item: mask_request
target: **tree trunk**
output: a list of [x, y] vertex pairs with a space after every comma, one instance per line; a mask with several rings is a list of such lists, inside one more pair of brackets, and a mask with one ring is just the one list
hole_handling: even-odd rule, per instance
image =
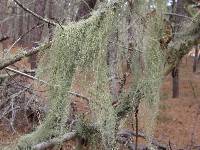
[[177, 65], [172, 71], [172, 79], [173, 83], [172, 90], [173, 94], [172, 92], [172, 97], [175, 98], [179, 97], [179, 65]]
[[[23, 17], [24, 11], [24, 10], [20, 8], [19, 7], [20, 11], [19, 22], [18, 26], [19, 25], [18, 29], [19, 28], [18, 36], [19, 38], [22, 34], [23, 36], [23, 30], [24, 26], [22, 25], [24, 25], [23, 20], [24, 22], [24, 15]], [[23, 44], [23, 40], [22, 38], [19, 42], [19, 44]]]
[[111, 93], [112, 97], [113, 104], [117, 102], [118, 100], [119, 93], [120, 89], [120, 84], [117, 68], [117, 64], [118, 56], [117, 58], [118, 52], [117, 46], [118, 36], [118, 32], [116, 31], [114, 31], [111, 35], [109, 39], [110, 42], [108, 44], [107, 61], [107, 62], [109, 69], [110, 88]]
[[[46, 0], [36, 0], [35, 3], [34, 12], [39, 15], [43, 17], [45, 16], [45, 10], [46, 4]], [[40, 27], [35, 29], [33, 32], [33, 36], [32, 41], [33, 47], [37, 46], [39, 41], [40, 41], [42, 37], [43, 27], [44, 26], [40, 26]], [[37, 55], [33, 55], [32, 57], [31, 55], [29, 62], [30, 60], [31, 68], [31, 69], [35, 69], [37, 66], [36, 61]], [[34, 21], [33, 26], [39, 25], [40, 24], [44, 22], [41, 22], [38, 18], [34, 18], [33, 21]]]
[[195, 50], [195, 54], [193, 64], [193, 72], [196, 72], [197, 70], [198, 58], [198, 54], [199, 48], [198, 50], [198, 45], [196, 45]]
[[[175, 98], [179, 97], [179, 65], [177, 65], [177, 66], [173, 68], [172, 75], [172, 97]], [[185, 6], [186, 0], [178, 0], [176, 3], [175, 0], [173, 0], [172, 8], [172, 12], [174, 12], [174, 11], [178, 14], [180, 14], [188, 16], [189, 15], [187, 11], [185, 10]], [[175, 22], [175, 25], [180, 25], [184, 20], [184, 18], [178, 17], [171, 17], [170, 20]], [[175, 32], [178, 32], [180, 30], [180, 26], [176, 26], [174, 29]], [[176, 5], [176, 9], [175, 11], [175, 7]]]
[[77, 14], [76, 13], [75, 21], [77, 21], [81, 19], [88, 18], [89, 15], [90, 17], [90, 12], [91, 12], [93, 8], [94, 10], [95, 5], [97, 1], [98, 0], [83, 0], [85, 1], [81, 1], [79, 7]]
[[[49, 7], [48, 18], [50, 19], [54, 19], [53, 15], [54, 1], [55, 0], [49, 0], [49, 5], [48, 3]], [[48, 26], [49, 30], [49, 41], [51, 41], [53, 37], [53, 26], [49, 24]]]

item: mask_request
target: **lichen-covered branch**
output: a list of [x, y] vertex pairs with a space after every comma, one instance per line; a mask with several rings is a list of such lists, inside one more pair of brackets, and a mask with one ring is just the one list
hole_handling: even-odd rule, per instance
[[166, 53], [166, 57], [167, 63], [165, 67], [164, 76], [168, 75], [172, 70], [180, 61], [191, 49], [193, 46], [200, 42], [199, 40], [200, 36], [199, 31], [200, 33], [200, 13], [198, 13], [194, 18], [190, 24], [184, 24], [180, 35], [178, 34], [174, 39], [174, 40], [169, 43], [167, 49], [165, 49]]
[[15, 63], [16, 62], [21, 60], [26, 57], [28, 57], [39, 52], [40, 51], [42, 51], [46, 49], [50, 48], [51, 43], [47, 43], [47, 44], [42, 45], [38, 47], [34, 48], [33, 49], [28, 51], [27, 49], [26, 52], [23, 48], [22, 51], [14, 55], [15, 56], [11, 55], [10, 57], [1, 59], [0, 62], [0, 70], [1, 70], [10, 65]]
[[34, 146], [33, 145], [33, 150], [47, 150], [45, 149], [50, 148], [58, 144], [58, 143], [62, 143], [73, 139], [76, 137], [76, 132], [70, 132], [65, 134], [60, 138], [54, 138], [48, 141], [40, 143]]
[[[65, 133], [61, 138], [57, 138], [57, 137], [47, 141], [45, 141], [33, 146], [33, 150], [45, 150], [49, 148], [52, 148], [59, 143], [68, 142], [66, 141], [75, 140], [73, 139], [78, 138], [78, 134], [79, 135], [77, 131], [73, 131], [71, 132]], [[129, 150], [134, 150], [135, 146], [135, 144], [130, 141], [131, 138], [136, 136], [136, 133], [137, 132], [126, 129], [121, 129], [121, 130], [117, 132], [117, 142], [118, 142], [125, 145]], [[158, 148], [160, 150], [167, 150], [166, 145], [164, 145], [160, 143], [154, 139], [152, 142], [152, 144]], [[87, 133], [89, 134], [93, 134], [99, 131], [94, 131], [97, 129], [93, 126], [89, 126], [90, 130], [91, 133]], [[140, 132], [139, 131], [138, 136], [139, 138], [146, 139], [146, 137], [144, 133]], [[140, 145], [139, 147], [143, 149], [147, 148], [147, 146], [145, 145]]]

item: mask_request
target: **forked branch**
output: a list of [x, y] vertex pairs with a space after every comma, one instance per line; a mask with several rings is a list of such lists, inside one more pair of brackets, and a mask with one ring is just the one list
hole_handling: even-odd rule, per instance
[[55, 22], [49, 19], [43, 17], [37, 14], [28, 8], [23, 5], [19, 0], [14, 0], [14, 1], [16, 4], [27, 12], [29, 13], [40, 20], [44, 22], [54, 26], [58, 25], [60, 25]]

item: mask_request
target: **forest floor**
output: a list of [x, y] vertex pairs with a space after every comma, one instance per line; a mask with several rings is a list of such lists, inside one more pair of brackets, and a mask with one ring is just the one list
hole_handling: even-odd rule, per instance
[[[196, 145], [200, 146], [200, 73], [192, 73], [192, 59], [187, 57], [187, 63], [185, 57], [180, 66], [180, 97], [175, 99], [171, 98], [172, 92], [172, 86], [171, 82], [172, 80], [170, 75], [166, 78], [162, 87], [160, 107], [160, 111], [157, 120], [157, 125], [155, 131], [155, 139], [161, 143], [166, 144], [170, 143], [171, 149], [190, 149], [190, 145]], [[4, 126], [0, 124], [0, 145], [7, 145], [12, 141], [20, 135], [13, 134], [8, 130], [6, 130]], [[18, 132], [22, 134], [26, 131], [26, 127], [22, 127]], [[68, 147], [64, 149], [69, 149]], [[200, 72], [200, 65], [199, 70]]]
[[[200, 65], [196, 74], [192, 72], [192, 62], [193, 62], [191, 58], [184, 58], [180, 66], [180, 94], [179, 98], [174, 99], [170, 97], [172, 97], [172, 80], [170, 75], [166, 78], [162, 88], [160, 108], [160, 112], [157, 118], [157, 122], [158, 124], [156, 128], [156, 133], [155, 137], [166, 144], [171, 143], [172, 149], [190, 149], [190, 146], [193, 145], [200, 146]], [[196, 148], [199, 150], [200, 147]]]

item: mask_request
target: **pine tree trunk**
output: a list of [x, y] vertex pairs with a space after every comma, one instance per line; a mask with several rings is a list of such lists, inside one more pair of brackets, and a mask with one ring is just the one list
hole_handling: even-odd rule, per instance
[[172, 90], [173, 94], [172, 92], [172, 97], [175, 98], [179, 97], [179, 65], [173, 69], [172, 72], [172, 79], [173, 83]]
[[[179, 65], [177, 65], [177, 66], [173, 68], [172, 73], [172, 97], [175, 98], [179, 97]], [[172, 11], [173, 13], [175, 10], [175, 13], [187, 16], [189, 15], [185, 8], [185, 6], [186, 0], [177, 0], [177, 2], [174, 0], [173, 0]], [[180, 24], [184, 22], [184, 19], [180, 17], [171, 17], [170, 20], [173, 20], [174, 18], [175, 25], [176, 25]], [[173, 29], [177, 32], [180, 30], [180, 26], [178, 26]]]
[[[19, 25], [18, 29], [19, 27], [18, 36], [19, 38], [22, 34], [23, 35], [24, 30], [23, 32], [24, 25], [23, 27], [24, 23], [24, 18], [23, 13], [24, 15], [24, 10], [20, 8], [19, 7], [20, 11], [19, 22], [18, 26]], [[22, 38], [19, 42], [19, 44], [23, 44], [23, 40]]]
[[[48, 3], [49, 7], [48, 18], [53, 19], [53, 12], [54, 4], [54, 0], [49, 0], [49, 5]], [[49, 41], [51, 41], [53, 37], [53, 26], [49, 24], [48, 26], [49, 30]]]
[[195, 54], [193, 64], [193, 72], [196, 72], [197, 70], [198, 58], [198, 54], [199, 48], [198, 50], [198, 45], [196, 45], [195, 50]]

